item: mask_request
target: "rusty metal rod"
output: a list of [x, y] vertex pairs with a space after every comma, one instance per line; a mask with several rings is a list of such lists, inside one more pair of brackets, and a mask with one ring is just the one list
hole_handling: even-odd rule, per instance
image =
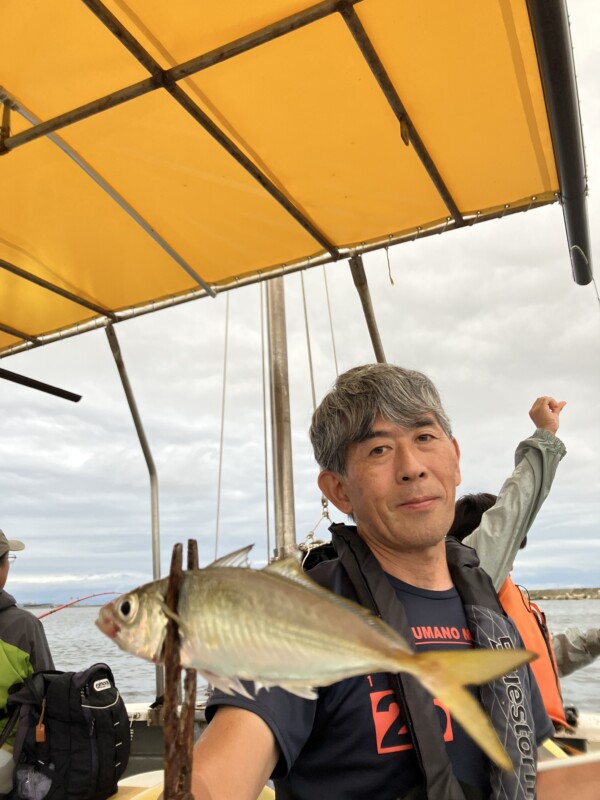
[[[184, 698], [180, 709], [178, 705], [181, 681], [180, 646], [179, 630], [177, 620], [171, 617], [168, 622], [165, 644], [165, 685], [164, 726], [164, 800], [193, 800], [191, 785], [196, 693], [196, 671], [192, 669], [186, 670], [184, 682]], [[166, 599], [167, 608], [174, 614], [178, 613], [180, 592], [184, 576], [182, 569], [182, 544], [176, 544], [173, 549]], [[198, 569], [198, 556], [197, 541], [188, 539], [187, 569]]]
[[[167, 624], [164, 659], [165, 671], [164, 718], [164, 800], [184, 800], [179, 792], [180, 776], [182, 769], [182, 754], [179, 739], [179, 719], [178, 714], [180, 675], [181, 671], [179, 660], [179, 632], [176, 620], [170, 617]], [[167, 592], [165, 600], [167, 608], [176, 615], [178, 608], [179, 596], [182, 579], [182, 545], [178, 543], [174, 546], [172, 556]]]

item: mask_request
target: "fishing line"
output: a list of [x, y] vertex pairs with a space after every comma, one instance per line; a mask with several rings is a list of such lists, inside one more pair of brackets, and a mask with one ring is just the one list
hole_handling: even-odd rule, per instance
[[41, 619], [65, 608], [88, 599], [89, 599], [104, 595], [119, 595], [121, 592], [111, 591], [106, 592], [102, 592], [91, 594], [87, 596], [81, 597], [70, 601], [41, 614], [36, 618]]
[[302, 295], [304, 314], [305, 328], [307, 347], [307, 352], [309, 367], [310, 380], [312, 397], [313, 411], [316, 407], [316, 397], [314, 379], [314, 375], [312, 355], [310, 336], [309, 329], [307, 308], [306, 299], [305, 287], [303, 273], [300, 273]]
[[323, 275], [325, 287], [326, 300], [327, 304], [329, 323], [334, 362], [336, 378], [339, 374], [337, 356], [333, 323], [330, 298], [327, 279], [326, 266], [323, 264]]

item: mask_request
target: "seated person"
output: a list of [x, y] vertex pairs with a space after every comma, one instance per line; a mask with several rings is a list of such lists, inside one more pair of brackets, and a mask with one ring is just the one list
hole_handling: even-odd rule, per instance
[[[13, 684], [21, 682], [35, 671], [55, 669], [42, 623], [28, 611], [17, 607], [15, 598], [4, 589], [8, 578], [13, 552], [23, 550], [26, 546], [18, 540], [9, 540], [0, 529], [0, 709], [5, 709], [8, 690]], [[7, 719], [2, 719], [0, 710], [0, 731], [4, 728]]]

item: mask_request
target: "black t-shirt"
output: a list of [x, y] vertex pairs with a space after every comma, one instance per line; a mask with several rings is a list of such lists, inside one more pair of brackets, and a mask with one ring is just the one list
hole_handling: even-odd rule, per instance
[[[279, 745], [281, 756], [273, 774], [278, 800], [398, 800], [423, 781], [410, 736], [401, 718], [400, 711], [387, 675], [380, 673], [345, 680], [318, 690], [319, 700], [305, 700], [280, 689], [260, 690], [255, 700], [214, 691], [207, 708], [207, 719], [211, 719], [219, 705], [229, 705], [247, 709], [259, 715], [270, 727]], [[455, 589], [439, 592], [418, 589], [388, 576], [405, 609], [415, 640], [416, 650], [462, 648], [472, 647], [461, 600]], [[488, 759], [437, 700], [433, 698], [447, 750], [456, 778], [488, 795]], [[318, 580], [324, 564], [311, 571], [311, 576], [341, 595], [353, 596], [344, 569], [330, 561], [326, 569], [327, 580]], [[533, 703], [538, 745], [548, 734], [546, 716], [537, 691]]]
[[[443, 650], [472, 648], [473, 641], [468, 627], [462, 602], [455, 587], [445, 591], [434, 591], [418, 588], [388, 576], [390, 581], [403, 605], [414, 639], [415, 651], [420, 652], [436, 649]], [[479, 787], [489, 794], [489, 762], [487, 757], [437, 699], [433, 699], [443, 733], [447, 753], [452, 763], [454, 775], [462, 782]], [[474, 686], [470, 691], [478, 698], [477, 690]]]

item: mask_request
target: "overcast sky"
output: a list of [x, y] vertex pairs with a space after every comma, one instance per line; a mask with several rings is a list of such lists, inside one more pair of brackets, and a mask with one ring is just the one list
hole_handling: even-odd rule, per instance
[[[516, 564], [515, 579], [529, 587], [600, 585], [600, 308], [594, 286], [578, 287], [572, 280], [561, 208], [556, 205], [390, 249], [389, 258], [394, 285], [390, 283], [385, 252], [364, 257], [387, 360], [426, 372], [438, 385], [462, 450], [463, 483], [458, 492], [497, 491], [512, 468], [515, 445], [534, 430], [527, 413], [536, 396], [547, 394], [567, 401], [559, 433], [568, 448], [551, 493]], [[8, 589], [21, 601], [64, 601], [99, 591], [125, 591], [152, 578], [148, 474], [104, 331], [97, 331], [2, 360], [0, 366], [84, 395], [77, 405], [0, 380], [0, 529], [28, 545], [11, 568]], [[197, 537], [203, 564], [213, 559], [215, 540], [226, 297], [190, 303], [118, 325], [116, 330], [159, 474], [162, 568], [167, 571], [173, 543]], [[219, 538], [219, 555], [254, 541], [254, 565], [267, 559], [261, 364], [260, 288], [256, 286], [231, 292]], [[285, 279], [291, 388], [297, 539], [301, 541], [320, 519], [321, 508], [314, 463], [306, 436], [312, 405], [300, 275]], [[600, 59], [596, 35], [600, 14], [595, 0], [571, 0], [570, 7], [589, 179], [589, 217], [597, 273], [600, 250], [597, 221], [600, 216]], [[339, 371], [375, 359], [346, 261], [326, 267]], [[322, 268], [304, 274], [317, 400], [336, 378]], [[316, 532], [326, 538], [324, 524]]]

